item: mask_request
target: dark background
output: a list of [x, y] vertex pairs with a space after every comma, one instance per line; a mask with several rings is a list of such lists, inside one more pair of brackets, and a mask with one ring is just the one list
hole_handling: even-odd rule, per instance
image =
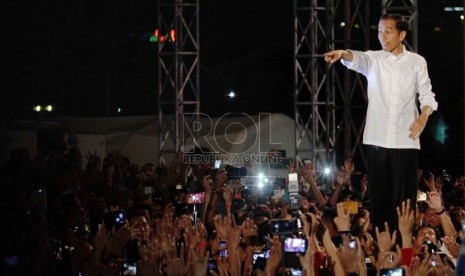
[[[2, 6], [2, 72], [1, 113], [3, 118], [33, 117], [32, 106], [39, 104], [52, 104], [56, 110], [45, 116], [104, 116], [153, 115], [157, 113], [156, 73], [157, 61], [155, 44], [149, 43], [149, 36], [156, 27], [156, 0], [120, 1], [56, 1], [3, 1]], [[200, 4], [200, 24], [201, 112], [214, 116], [229, 112], [245, 112], [252, 114], [263, 112], [281, 112], [293, 116], [293, 100], [291, 92], [293, 88], [293, 21], [292, 0], [202, 0]], [[463, 173], [463, 131], [464, 127], [463, 76], [463, 21], [458, 17], [464, 12], [444, 12], [444, 6], [463, 6], [463, 1], [419, 1], [419, 52], [428, 62], [430, 76], [440, 109], [431, 117], [422, 139], [421, 163], [423, 167], [446, 168], [456, 175]], [[372, 3], [371, 12], [372, 24], [376, 25], [380, 14], [379, 7]], [[376, 30], [370, 33], [372, 49], [379, 49]], [[106, 91], [110, 96], [110, 112], [106, 114]], [[232, 100], [225, 96], [230, 91], [236, 92], [239, 96]]]

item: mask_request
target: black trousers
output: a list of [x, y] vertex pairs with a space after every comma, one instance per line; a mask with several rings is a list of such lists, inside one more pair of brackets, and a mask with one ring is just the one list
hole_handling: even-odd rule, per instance
[[388, 222], [391, 232], [398, 228], [398, 220], [396, 208], [401, 206], [401, 202], [410, 199], [411, 207], [415, 209], [417, 193], [417, 182], [416, 178], [418, 166], [418, 149], [392, 149], [369, 145], [365, 145], [367, 169], [368, 175], [368, 194], [370, 197], [370, 207], [371, 221], [374, 227], [378, 226], [381, 232], [384, 228], [384, 222]]

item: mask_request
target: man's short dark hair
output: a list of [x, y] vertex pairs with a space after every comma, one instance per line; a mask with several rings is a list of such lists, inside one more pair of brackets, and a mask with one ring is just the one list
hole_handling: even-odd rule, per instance
[[396, 29], [400, 32], [404, 31], [407, 32], [409, 31], [409, 24], [407, 20], [405, 20], [405, 18], [399, 14], [384, 14], [386, 15], [382, 15], [380, 19], [383, 20], [390, 19], [395, 21], [396, 23]]
[[433, 227], [429, 225], [425, 225], [427, 224], [423, 225], [415, 229], [414, 229], [413, 233], [413, 237], [417, 238], [418, 233], [419, 235], [420, 230], [427, 228], [428, 228], [434, 231], [435, 235], [437, 240], [439, 240], [439, 234], [437, 230]]

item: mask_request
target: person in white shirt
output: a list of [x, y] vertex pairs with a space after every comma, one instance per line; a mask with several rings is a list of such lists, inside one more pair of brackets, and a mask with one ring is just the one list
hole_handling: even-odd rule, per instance
[[[370, 210], [373, 226], [384, 228], [385, 220], [391, 225], [397, 225], [396, 207], [404, 200], [409, 199], [415, 209], [417, 186], [416, 178], [418, 163], [418, 152], [420, 148], [419, 138], [426, 125], [429, 115], [436, 110], [438, 105], [435, 99], [428, 73], [426, 60], [421, 56], [407, 50], [403, 43], [408, 31], [408, 24], [399, 14], [388, 14], [381, 17], [378, 26], [378, 37], [383, 50], [373, 51], [335, 50], [324, 54], [325, 62], [332, 64], [339, 60], [348, 68], [364, 75], [368, 82], [368, 105], [363, 140], [365, 145], [370, 201]], [[419, 114], [416, 102], [417, 94], [420, 105], [421, 113]]]

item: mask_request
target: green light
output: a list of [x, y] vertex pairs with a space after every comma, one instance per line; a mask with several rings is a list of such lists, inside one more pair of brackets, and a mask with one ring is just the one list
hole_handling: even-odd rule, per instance
[[154, 36], [156, 35], [151, 35], [149, 38], [149, 42], [152, 42], [153, 43], [158, 41], [156, 37]]
[[445, 144], [447, 138], [449, 138], [449, 136], [446, 132], [448, 128], [443, 119], [440, 119], [437, 126], [436, 127], [436, 132], [435, 137], [437, 141], [443, 145]]

